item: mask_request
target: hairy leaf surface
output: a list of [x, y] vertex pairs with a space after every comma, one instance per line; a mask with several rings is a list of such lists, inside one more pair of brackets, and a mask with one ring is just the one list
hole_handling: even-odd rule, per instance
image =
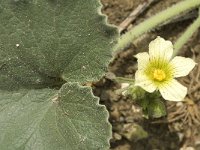
[[105, 72], [111, 56], [111, 51], [116, 39], [118, 35], [116, 28], [106, 24], [105, 16], [100, 15], [100, 4], [98, 0], [8, 0], [0, 2], [0, 100], [0, 149], [5, 150], [14, 150], [18, 149], [33, 150], [74, 150], [85, 149], [89, 150], [98, 149], [108, 149], [111, 128], [107, 120], [108, 114], [104, 107], [98, 104], [98, 99], [92, 95], [91, 88], [81, 87], [80, 85], [89, 81], [98, 80]]

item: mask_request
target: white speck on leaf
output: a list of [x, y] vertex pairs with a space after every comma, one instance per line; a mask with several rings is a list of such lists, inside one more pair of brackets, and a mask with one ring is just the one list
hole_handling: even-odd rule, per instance
[[20, 45], [18, 44], [16, 44], [17, 49]]

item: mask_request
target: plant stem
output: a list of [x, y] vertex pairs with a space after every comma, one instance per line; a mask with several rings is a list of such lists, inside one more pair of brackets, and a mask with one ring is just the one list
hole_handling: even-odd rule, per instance
[[125, 83], [123, 82], [133, 84], [135, 81], [136, 80], [128, 78], [120, 77], [116, 77], [115, 80], [121, 83]]
[[199, 10], [199, 15], [198, 17], [187, 29], [176, 42], [174, 45], [174, 50], [175, 48], [173, 55], [174, 56], [176, 56], [178, 53], [180, 49], [189, 39], [193, 34], [200, 26], [200, 7]]
[[120, 50], [127, 46], [136, 38], [142, 34], [150, 30], [158, 25], [179, 14], [182, 12], [186, 11], [199, 6], [200, 4], [200, 0], [185, 0], [181, 2], [180, 2], [173, 6], [164, 10], [157, 14], [153, 16], [136, 26], [128, 32], [125, 34], [119, 39], [117, 44], [114, 49], [115, 51]]

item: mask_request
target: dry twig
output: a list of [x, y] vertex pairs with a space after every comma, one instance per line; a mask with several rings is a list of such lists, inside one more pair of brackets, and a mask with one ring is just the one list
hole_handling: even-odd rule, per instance
[[[148, 0], [142, 4], [138, 5], [138, 7], [132, 11], [128, 17], [118, 26], [119, 31], [121, 34], [127, 30], [137, 18], [138, 16], [148, 9], [150, 5], [160, 0]], [[171, 23], [175, 23], [190, 19], [194, 18], [198, 16], [198, 12], [197, 10], [193, 10], [193, 11], [186, 12], [179, 15], [172, 19], [168, 20], [165, 22], [159, 25], [158, 28], [162, 27], [163, 26]]]
[[148, 0], [142, 4], [138, 5], [138, 7], [132, 11], [130, 15], [119, 25], [119, 32], [121, 33], [127, 29], [130, 24], [134, 21], [135, 21], [136, 18], [141, 14], [153, 3], [159, 0]]

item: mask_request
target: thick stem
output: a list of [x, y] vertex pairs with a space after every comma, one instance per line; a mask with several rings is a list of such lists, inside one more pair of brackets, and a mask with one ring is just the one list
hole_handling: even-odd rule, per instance
[[200, 26], [200, 8], [199, 11], [199, 15], [198, 17], [187, 29], [176, 42], [174, 45], [174, 50], [175, 48], [173, 55], [174, 56], [176, 56], [178, 53], [180, 49], [189, 39], [193, 34]]
[[115, 48], [114, 50], [120, 50], [127, 46], [136, 38], [142, 34], [150, 30], [158, 25], [179, 14], [182, 12], [186, 11], [199, 6], [200, 4], [200, 0], [185, 0], [181, 2], [180, 2], [173, 6], [155, 15], [148, 19], [136, 26], [128, 32], [121, 37], [118, 41], [118, 43]]

